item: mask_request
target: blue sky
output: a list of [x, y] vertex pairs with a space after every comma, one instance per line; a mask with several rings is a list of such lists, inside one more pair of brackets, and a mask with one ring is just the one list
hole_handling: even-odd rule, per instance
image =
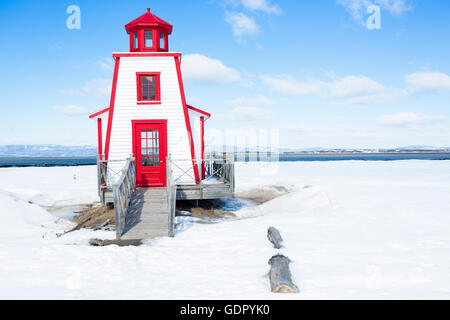
[[[113, 71], [111, 53], [130, 50], [124, 25], [144, 13], [148, 6], [157, 15], [174, 25], [174, 32], [169, 39], [171, 51], [182, 52], [184, 56], [182, 66], [188, 102], [211, 112], [214, 117], [207, 123], [207, 130], [212, 133], [229, 129], [271, 129], [280, 131], [280, 146], [293, 148], [326, 147], [372, 148], [417, 145], [450, 147], [450, 2], [421, 0], [328, 0], [306, 1], [264, 0], [126, 1], [0, 1], [1, 64], [0, 144], [37, 144], [96, 145], [96, 125], [87, 115], [108, 105]], [[70, 30], [66, 27], [67, 9], [72, 4], [81, 8], [81, 30]], [[381, 30], [368, 30], [366, 20], [371, 16], [365, 10], [373, 4], [380, 8]]]

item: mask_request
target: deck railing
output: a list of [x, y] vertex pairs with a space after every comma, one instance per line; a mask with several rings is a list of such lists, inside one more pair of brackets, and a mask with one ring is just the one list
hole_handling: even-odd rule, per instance
[[174, 237], [175, 233], [175, 226], [176, 204], [176, 197], [177, 187], [175, 183], [171, 163], [171, 156], [167, 157], [166, 176], [167, 183], [166, 185], [169, 213], [169, 237]]
[[[97, 165], [98, 193], [100, 197], [102, 203], [105, 203], [105, 190], [112, 190], [113, 186], [119, 181], [123, 174], [126, 164], [129, 159], [119, 160], [101, 160], [106, 158], [104, 155], [97, 155]], [[119, 164], [119, 169], [117, 169], [117, 164]]]
[[131, 158], [127, 160], [126, 165], [122, 172], [122, 174], [117, 183], [113, 186], [114, 202], [114, 208], [116, 228], [116, 233], [118, 240], [122, 235], [126, 224], [126, 220], [132, 194], [136, 191], [136, 182], [135, 159]]
[[[234, 176], [235, 170], [234, 157], [231, 155], [225, 155], [221, 156], [216, 156], [204, 159], [170, 159], [169, 157], [167, 163], [177, 171], [177, 175], [173, 178], [176, 185], [186, 184], [199, 185], [206, 184], [213, 180], [217, 180], [223, 183], [230, 184], [234, 192], [235, 185]], [[205, 176], [202, 177], [203, 170], [199, 170], [199, 180], [194, 177], [192, 169], [193, 165], [205, 169]]]
[[106, 187], [106, 161], [102, 161], [103, 156], [98, 155], [97, 158], [97, 178], [98, 194], [102, 203], [105, 203], [104, 195], [104, 191], [103, 191]]

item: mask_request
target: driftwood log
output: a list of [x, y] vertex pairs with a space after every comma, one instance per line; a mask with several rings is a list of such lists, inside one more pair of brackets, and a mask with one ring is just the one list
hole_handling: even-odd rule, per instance
[[95, 239], [91, 239], [89, 242], [90, 245], [100, 247], [112, 245], [117, 245], [121, 247], [130, 246], [138, 246], [142, 245], [142, 241], [140, 240], [107, 240]]
[[283, 240], [280, 233], [276, 228], [272, 227], [271, 226], [268, 230], [268, 239], [274, 246], [274, 248], [278, 249], [282, 248], [282, 244]]
[[298, 293], [299, 291], [296, 285], [292, 281], [292, 276], [289, 267], [290, 259], [282, 255], [277, 255], [272, 257], [269, 261], [269, 265], [271, 265], [270, 275], [269, 273], [270, 278], [271, 290], [275, 293]]
[[89, 216], [76, 226], [68, 231], [66, 231], [62, 233], [58, 233], [57, 236], [58, 237], [62, 237], [62, 236], [72, 232], [80, 230], [84, 224], [88, 222], [92, 217], [93, 216]]
[[104, 228], [109, 224], [110, 224], [111, 220], [109, 219], [108, 218], [105, 222], [98, 227], [93, 230], [96, 231], [100, 230]]

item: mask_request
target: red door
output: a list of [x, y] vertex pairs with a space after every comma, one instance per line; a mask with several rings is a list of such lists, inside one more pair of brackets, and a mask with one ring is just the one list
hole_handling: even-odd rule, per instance
[[133, 149], [136, 160], [136, 171], [137, 187], [166, 187], [166, 168], [167, 146], [167, 121], [158, 121], [144, 120], [142, 121], [133, 121]]

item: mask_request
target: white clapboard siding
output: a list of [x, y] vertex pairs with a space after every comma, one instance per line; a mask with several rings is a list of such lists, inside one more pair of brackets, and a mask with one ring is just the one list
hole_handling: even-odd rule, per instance
[[[168, 152], [174, 160], [181, 159], [192, 159], [189, 139], [184, 114], [178, 79], [174, 57], [151, 57], [120, 57], [114, 112], [112, 124], [109, 160], [119, 160], [128, 158], [133, 153], [132, 144], [132, 120], [168, 120], [167, 129], [167, 138]], [[160, 72], [161, 105], [137, 105], [137, 83], [136, 72]], [[181, 169], [174, 167], [174, 176], [178, 178], [186, 169], [189, 176], [177, 182], [192, 184], [194, 175], [192, 162], [184, 161], [180, 163]], [[111, 163], [111, 168], [116, 172], [121, 170], [125, 162]]]

